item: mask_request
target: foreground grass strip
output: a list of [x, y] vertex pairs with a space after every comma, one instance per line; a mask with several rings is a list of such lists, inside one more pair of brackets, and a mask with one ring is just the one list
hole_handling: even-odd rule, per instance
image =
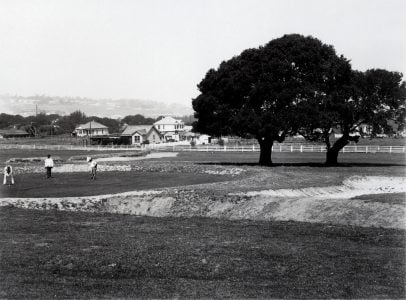
[[5, 298], [97, 298], [130, 297], [169, 298], [177, 297], [196, 298], [256, 298], [260, 297], [293, 298], [405, 298], [405, 230], [379, 229], [291, 222], [230, 221], [226, 220], [201, 218], [156, 218], [109, 214], [97, 214], [0, 208], [0, 238], [2, 258], [0, 262], [0, 297]]

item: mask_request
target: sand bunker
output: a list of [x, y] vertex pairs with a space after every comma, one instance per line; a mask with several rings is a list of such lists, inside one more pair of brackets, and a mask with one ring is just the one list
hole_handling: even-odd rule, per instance
[[401, 177], [392, 177], [370, 176], [366, 177], [358, 176], [352, 176], [344, 181], [342, 185], [325, 187], [312, 187], [300, 189], [286, 189], [270, 190], [256, 191], [244, 193], [236, 193], [230, 195], [243, 195], [251, 197], [266, 196], [271, 197], [306, 198], [306, 197], [326, 199], [346, 199], [368, 194], [397, 193], [406, 192], [406, 180]]
[[56, 209], [76, 211], [109, 212], [161, 217], [166, 216], [174, 216], [191, 217], [195, 216], [234, 219], [273, 220], [312, 222], [372, 227], [405, 228], [405, 205], [386, 202], [359, 200], [352, 198], [363, 195], [380, 194], [385, 197], [392, 193], [406, 193], [406, 180], [402, 177], [363, 177], [355, 176], [344, 181], [342, 185], [326, 187], [312, 187], [301, 189], [288, 189], [270, 190], [242, 193], [231, 193], [220, 195], [215, 195], [199, 190], [187, 190], [168, 189], [157, 191], [143, 191], [99, 196], [39, 199], [35, 198], [26, 199], [10, 198], [0, 199], [0, 206], [10, 205], [19, 207], [41, 209]]
[[96, 160], [99, 162], [103, 162], [120, 161], [128, 161], [141, 160], [159, 158], [166, 158], [175, 157], [179, 154], [176, 152], [156, 152], [154, 153], [150, 153], [145, 156], [129, 157], [123, 157], [119, 156], [113, 157], [97, 158]]

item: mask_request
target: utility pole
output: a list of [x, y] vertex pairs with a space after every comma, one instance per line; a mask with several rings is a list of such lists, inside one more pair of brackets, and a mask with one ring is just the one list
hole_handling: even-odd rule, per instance
[[35, 117], [36, 116], [37, 117], [38, 112], [38, 108], [36, 103]]
[[89, 129], [90, 127], [89, 136], [90, 134], [89, 141], [89, 145], [91, 145], [91, 137], [92, 133], [91, 122], [92, 122], [90, 119], [89, 125], [90, 123]]

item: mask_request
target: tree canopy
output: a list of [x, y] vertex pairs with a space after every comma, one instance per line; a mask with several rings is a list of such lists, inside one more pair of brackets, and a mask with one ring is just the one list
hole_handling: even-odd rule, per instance
[[261, 150], [259, 162], [262, 165], [272, 165], [271, 154], [274, 141], [282, 142], [287, 135], [298, 130], [302, 121], [298, 110], [302, 108], [301, 102], [311, 103], [316, 102], [322, 96], [339, 90], [343, 84], [348, 83], [351, 70], [349, 62], [343, 57], [337, 56], [333, 47], [325, 44], [313, 37], [306, 37], [296, 34], [291, 34], [271, 41], [263, 47], [245, 50], [239, 55], [221, 63], [218, 69], [210, 69], [203, 80], [198, 85], [200, 94], [192, 103], [197, 120], [194, 124], [194, 130], [214, 135], [234, 134], [243, 137], [254, 137], [258, 140]]

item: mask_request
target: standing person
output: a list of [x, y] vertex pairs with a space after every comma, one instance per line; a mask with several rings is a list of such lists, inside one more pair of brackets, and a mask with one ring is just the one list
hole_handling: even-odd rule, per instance
[[6, 185], [8, 181], [8, 184], [9, 186], [14, 185], [13, 170], [11, 166], [12, 165], [7, 165], [4, 169], [4, 177], [3, 184]]
[[45, 159], [45, 166], [46, 170], [47, 178], [51, 178], [52, 176], [52, 169], [54, 165], [53, 159], [52, 159], [50, 154], [48, 154], [47, 157], [47, 159]]
[[96, 179], [97, 167], [97, 162], [92, 159], [91, 157], [87, 157], [87, 162], [88, 162], [91, 169], [91, 179], [95, 180]]

